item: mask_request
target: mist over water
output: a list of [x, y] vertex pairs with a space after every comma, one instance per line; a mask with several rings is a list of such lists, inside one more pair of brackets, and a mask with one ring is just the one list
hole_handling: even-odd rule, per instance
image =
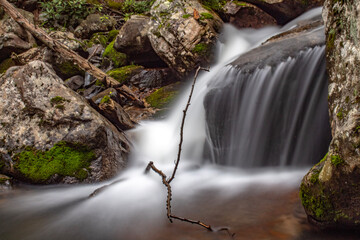
[[[194, 218], [202, 217], [216, 224], [231, 224], [236, 218], [240, 225], [243, 221], [236, 215], [241, 214], [252, 221], [256, 221], [261, 215], [249, 214], [243, 205], [238, 205], [231, 202], [247, 203], [242, 196], [262, 195], [273, 189], [280, 193], [296, 188], [309, 166], [309, 158], [318, 158], [320, 148], [307, 140], [315, 135], [324, 133], [315, 133], [328, 120], [322, 116], [328, 110], [323, 98], [327, 92], [326, 79], [324, 75], [324, 47], [318, 47], [301, 52], [298, 57], [286, 60], [274, 68], [267, 67], [257, 70], [252, 76], [246, 76], [228, 65], [234, 58], [257, 46], [268, 37], [284, 30], [273, 27], [256, 30], [247, 29], [239, 31], [226, 24], [218, 46], [217, 63], [210, 68], [210, 72], [202, 72], [199, 76], [185, 124], [183, 150], [179, 170], [172, 184], [173, 196], [173, 212], [178, 215], [190, 215]], [[165, 206], [166, 190], [157, 174], [151, 172], [145, 176], [144, 170], [149, 161], [153, 161], [157, 167], [170, 176], [173, 169], [178, 149], [182, 111], [185, 107], [189, 92], [188, 88], [181, 95], [166, 119], [155, 121], [144, 121], [135, 129], [128, 132], [133, 144], [129, 162], [129, 167], [116, 178], [119, 182], [113, 184], [93, 198], [87, 198], [96, 189], [111, 182], [91, 185], [36, 187], [28, 187], [22, 191], [16, 191], [0, 200], [0, 239], [8, 240], [23, 239], [27, 240], [58, 239], [130, 239], [209, 239], [202, 229], [195, 233], [204, 235], [185, 238], [170, 226], [167, 219]], [[221, 86], [244, 90], [214, 96], [211, 108], [204, 109], [204, 100], [209, 92]], [[223, 136], [210, 133], [207, 119], [215, 116], [216, 121], [233, 118], [233, 112], [235, 120], [222, 129], [218, 129], [216, 123], [214, 129]], [[320, 8], [308, 13], [306, 18], [311, 18], [320, 13]], [[287, 126], [284, 135], [276, 126]], [[288, 29], [297, 24], [296, 21], [284, 27]], [[275, 104], [280, 104], [281, 114], [276, 109]], [[172, 230], [178, 234], [166, 237]], [[225, 202], [233, 208], [227, 210]], [[187, 228], [179, 226], [186, 234]], [[296, 103], [288, 99], [296, 97]], [[271, 126], [272, 132], [263, 126]], [[306, 167], [301, 168], [302, 164], [304, 159]], [[275, 137], [277, 130], [282, 133]], [[297, 91], [289, 92], [291, 88]]]

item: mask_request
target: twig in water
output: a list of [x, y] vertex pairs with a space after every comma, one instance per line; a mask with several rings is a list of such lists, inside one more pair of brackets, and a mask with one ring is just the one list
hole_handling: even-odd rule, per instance
[[235, 234], [231, 233], [228, 228], [224, 227], [217, 230], [213, 229], [211, 226], [200, 221], [194, 220], [189, 219], [173, 215], [171, 209], [172, 191], [170, 183], [175, 177], [181, 157], [182, 146], [183, 142], [183, 133], [186, 116], [190, 104], [194, 89], [196, 81], [198, 75], [200, 70], [209, 71], [209, 69], [207, 68], [198, 67], [196, 71], [186, 107], [183, 111], [183, 116], [181, 124], [180, 133], [180, 140], [178, 149], [178, 153], [174, 168], [171, 176], [168, 180], [167, 177], [161, 170], [156, 167], [152, 161], [148, 164], [144, 173], [148, 173], [151, 169], [159, 175], [162, 179], [163, 184], [167, 187], [167, 198], [166, 203], [167, 217], [172, 224], [174, 218], [175, 219], [180, 221], [187, 222], [193, 224], [198, 225], [212, 232], [226, 231], [233, 240]]

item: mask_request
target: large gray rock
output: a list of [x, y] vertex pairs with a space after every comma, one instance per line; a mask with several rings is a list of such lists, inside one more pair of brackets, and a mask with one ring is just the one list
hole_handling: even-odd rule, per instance
[[[1, 98], [0, 113], [0, 172], [21, 180], [34, 183], [73, 183], [82, 180], [86, 182], [94, 182], [111, 178], [126, 165], [126, 157], [129, 149], [127, 140], [124, 134], [119, 132], [115, 127], [85, 102], [80, 96], [64, 85], [62, 80], [58, 77], [49, 65], [40, 61], [34, 61], [24, 66], [11, 68], [0, 80], [0, 94]], [[66, 176], [60, 173], [54, 173], [51, 177], [36, 179], [31, 173], [32, 167], [28, 166], [37, 163], [23, 162], [27, 159], [26, 154], [37, 153], [41, 150], [45, 152], [58, 144], [65, 146], [73, 151], [78, 151], [77, 145], [91, 153], [93, 157], [89, 167], [79, 169], [80, 176], [71, 173]], [[29, 169], [24, 171], [24, 166]], [[60, 151], [61, 155], [65, 153]]]
[[326, 0], [323, 15], [326, 24], [327, 48], [327, 65], [329, 77], [329, 93], [328, 97], [330, 120], [333, 138], [327, 156], [310, 170], [303, 180], [301, 186], [301, 194], [302, 202], [311, 223], [326, 227], [349, 227], [358, 228], [360, 224], [360, 128], [360, 47], [359, 43], [360, 37], [360, 21], [359, 17], [360, 9], [358, 2], [354, 1], [339, 1]]
[[211, 61], [212, 55], [212, 49], [216, 41], [216, 37], [222, 25], [222, 21], [214, 12], [210, 12], [203, 7], [197, 0], [176, 0], [172, 1], [162, 0], [158, 0], [153, 3], [150, 13], [151, 13], [152, 20], [148, 35], [153, 48], [157, 54], [168, 66], [176, 71], [179, 76], [183, 76], [195, 69], [200, 64], [206, 65]]
[[118, 51], [124, 53], [128, 56], [130, 61], [140, 65], [147, 66], [160, 66], [165, 64], [162, 61], [152, 48], [150, 41], [148, 37], [148, 33], [150, 26], [150, 17], [139, 15], [133, 15], [122, 27], [119, 32], [117, 36], [114, 44], [114, 48]]
[[[12, 52], [18, 54], [26, 51], [33, 47], [36, 43], [34, 37], [11, 18], [6, 14], [0, 22], [0, 62], [5, 59], [9, 58]], [[33, 15], [30, 13], [20, 9], [17, 10], [32, 23], [33, 21]]]
[[283, 25], [302, 14], [303, 13], [308, 10], [315, 7], [322, 6], [324, 0], [244, 0], [242, 1], [252, 4], [268, 14], [274, 18], [279, 25]]
[[109, 16], [102, 16], [99, 14], [89, 14], [86, 19], [82, 21], [78, 27], [76, 27], [75, 32], [74, 31], [75, 36], [82, 39], [89, 38], [91, 37], [91, 35], [97, 32], [104, 32], [109, 31], [113, 29], [116, 23], [116, 21], [113, 17]]

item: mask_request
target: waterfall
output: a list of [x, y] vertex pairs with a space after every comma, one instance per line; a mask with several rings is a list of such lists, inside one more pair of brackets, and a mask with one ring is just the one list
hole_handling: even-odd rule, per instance
[[208, 84], [208, 92], [205, 99], [208, 144], [209, 154], [213, 162], [220, 164], [243, 167], [276, 166], [282, 166], [289, 165], [293, 166], [310, 165], [316, 163], [326, 152], [331, 139], [327, 103], [327, 79], [325, 65], [325, 47], [317, 47], [300, 52], [295, 58], [290, 58], [274, 67], [266, 66], [261, 69], [257, 68], [254, 72], [249, 73], [229, 67], [226, 73], [226, 78], [217, 77]]
[[[281, 29], [272, 27], [256, 30], [247, 29], [239, 31], [230, 26], [225, 26], [218, 47], [218, 62], [211, 67], [209, 73], [203, 72], [199, 75], [192, 101], [185, 123], [183, 151], [179, 169], [172, 185], [174, 214], [206, 221], [213, 225], [229, 225], [235, 230], [243, 225], [260, 231], [266, 225], [256, 226], [265, 212], [249, 212], [248, 208], [259, 203], [248, 203], [247, 197], [257, 191], [253, 199], [268, 207], [269, 195], [277, 202], [276, 194], [287, 189], [297, 189], [300, 180], [309, 166], [320, 159], [326, 151], [330, 136], [326, 102], [327, 86], [325, 71], [324, 47], [319, 46], [306, 49], [287, 59], [280, 61], [274, 66], [265, 66], [255, 69], [251, 74], [231, 65], [235, 58], [256, 47], [272, 35], [291, 28], [304, 18], [308, 19], [320, 14], [321, 9], [315, 9]], [[142, 239], [209, 239], [209, 233], [200, 229], [187, 228], [183, 225], [172, 226], [167, 222], [165, 206], [166, 192], [159, 176], [153, 173], [144, 174], [145, 165], [150, 161], [169, 176], [173, 169], [178, 147], [181, 118], [189, 94], [186, 88], [171, 108], [166, 119], [154, 121], [144, 121], [135, 129], [128, 132], [133, 144], [128, 168], [111, 181], [92, 185], [33, 187], [0, 200], [0, 239], [8, 240], [83, 239], [89, 240]], [[117, 181], [92, 198], [87, 198], [93, 191], [117, 179]], [[228, 239], [229, 236], [212, 235], [212, 239]], [[291, 230], [301, 229], [297, 226]]]

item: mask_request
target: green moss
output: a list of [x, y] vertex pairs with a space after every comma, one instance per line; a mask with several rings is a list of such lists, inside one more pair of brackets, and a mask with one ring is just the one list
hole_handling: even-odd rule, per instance
[[105, 87], [105, 85], [102, 81], [98, 80], [96, 80], [95, 84], [96, 86]]
[[119, 32], [119, 30], [112, 30], [108, 33], [107, 37], [107, 41], [109, 42], [112, 42], [117, 36]]
[[66, 109], [64, 108], [66, 107], [62, 104], [59, 104], [55, 105], [55, 108], [62, 110]]
[[165, 107], [174, 99], [178, 92], [177, 87], [179, 85], [175, 85], [175, 87], [172, 86], [166, 86], [159, 89], [154, 92], [146, 98], [146, 100], [151, 106], [152, 107], [160, 109]]
[[0, 156], [0, 172], [1, 170], [5, 165], [3, 158]]
[[66, 99], [60, 96], [56, 96], [50, 99], [51, 104], [55, 105], [56, 104], [60, 104], [65, 102], [66, 100]]
[[200, 14], [200, 20], [209, 19], [214, 19], [214, 16], [212, 14], [205, 12], [204, 12]]
[[14, 61], [10, 58], [6, 59], [0, 63], [0, 74], [5, 73], [7, 70], [8, 69], [13, 66], [15, 66], [15, 65]]
[[209, 54], [210, 50], [210, 48], [208, 44], [202, 43], [198, 43], [200, 44], [196, 44], [192, 51], [194, 53], [198, 54], [202, 56], [207, 56]]
[[183, 17], [182, 18], [186, 19], [192, 16], [191, 14], [185, 14], [181, 16]]
[[[315, 187], [311, 187], [311, 188], [302, 183], [300, 187], [300, 196], [302, 204], [307, 211], [311, 213], [310, 214], [314, 216], [319, 220], [326, 219], [333, 216], [333, 208], [330, 199], [324, 194], [322, 189], [319, 185], [318, 181], [317, 180], [314, 184], [318, 185]], [[316, 193], [313, 191], [317, 191]]]
[[334, 166], [336, 167], [341, 164], [345, 162], [344, 161], [339, 155], [332, 155], [330, 158], [331, 161]]
[[321, 163], [325, 161], [327, 159], [328, 153], [326, 153], [326, 155], [321, 159], [319, 163]]
[[65, 79], [69, 78], [76, 75], [84, 75], [84, 71], [81, 69], [71, 61], [63, 61], [61, 64], [56, 66], [59, 70], [61, 75], [63, 75]]
[[107, 72], [107, 74], [115, 79], [121, 83], [123, 83], [127, 81], [128, 80], [141, 69], [143, 68], [142, 66], [134, 65], [129, 65], [119, 68], [117, 68]]
[[115, 41], [114, 39], [106, 48], [103, 54], [103, 57], [107, 57], [108, 58], [113, 62], [115, 67], [117, 67], [124, 66], [126, 63], [126, 56], [124, 53], [118, 52], [113, 48]]
[[318, 169], [314, 170], [310, 178], [310, 182], [314, 184], [318, 181], [321, 170], [322, 169]]
[[335, 44], [335, 39], [336, 31], [335, 29], [331, 29], [328, 33], [326, 44], [328, 51], [332, 50], [334, 48]]
[[343, 109], [341, 108], [339, 112], [336, 114], [338, 115], [336, 115], [339, 120], [342, 120], [344, 118]]
[[202, 3], [204, 8], [211, 11], [211, 10], [220, 11], [223, 7], [226, 2], [226, 0], [201, 0], [201, 4]]
[[100, 104], [107, 103], [109, 103], [111, 99], [109, 95], [106, 95], [101, 99]]
[[92, 160], [96, 158], [95, 153], [86, 146], [79, 143], [72, 143], [61, 141], [56, 144], [50, 149], [46, 151], [41, 151], [31, 147], [26, 147], [25, 150], [15, 155], [15, 168], [21, 172], [24, 176], [26, 178], [36, 183], [44, 182], [56, 173], [62, 176], [73, 176], [78, 178], [81, 180], [86, 178], [84, 171], [87, 172], [83, 169], [89, 167]]

